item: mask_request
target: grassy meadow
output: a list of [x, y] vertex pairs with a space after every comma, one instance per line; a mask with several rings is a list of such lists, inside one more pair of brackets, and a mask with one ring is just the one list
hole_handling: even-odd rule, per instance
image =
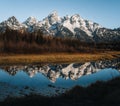
[[8, 54], [10, 55], [6, 54], [0, 54], [0, 65], [16, 65], [20, 64], [18, 65], [33, 64], [49, 63], [63, 63], [78, 62], [96, 61], [99, 60], [110, 59], [119, 58], [120, 56], [120, 51], [114, 51], [112, 52], [96, 53], [72, 53], [74, 54], [70, 53], [72, 54], [66, 53], [61, 53], [45, 54]]

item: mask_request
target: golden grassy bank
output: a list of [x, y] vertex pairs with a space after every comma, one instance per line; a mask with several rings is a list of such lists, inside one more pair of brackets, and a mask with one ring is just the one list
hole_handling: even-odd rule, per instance
[[61, 54], [63, 53], [59, 54], [61, 53], [57, 54], [31, 54], [23, 55], [25, 54], [21, 55], [22, 54], [18, 55], [20, 54], [14, 55], [9, 55], [5, 54], [7, 55], [3, 54], [5, 55], [0, 55], [0, 65], [5, 65], [22, 64], [26, 65], [24, 64], [32, 64], [47, 63], [62, 63], [77, 62], [95, 61], [98, 60], [111, 59], [120, 57], [120, 51], [116, 52], [118, 51], [115, 51], [113, 52], [96, 53], [86, 53], [82, 54], [84, 53], [74, 54], [76, 53], [72, 54], [67, 54], [69, 53], [63, 54], [65, 53]]

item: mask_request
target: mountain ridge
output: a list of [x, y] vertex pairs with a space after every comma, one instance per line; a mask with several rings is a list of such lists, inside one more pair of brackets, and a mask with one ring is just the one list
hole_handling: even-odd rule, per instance
[[98, 41], [96, 42], [103, 41], [111, 41], [115, 40], [115, 41], [120, 39], [120, 28], [114, 29], [110, 29], [103, 27], [97, 23], [87, 20], [83, 19], [79, 14], [77, 14], [70, 16], [67, 15], [63, 17], [60, 17], [56, 11], [55, 11], [51, 13], [41, 21], [37, 20], [36, 18], [32, 16], [28, 18], [23, 22], [21, 23], [17, 20], [15, 16], [8, 18], [9, 19], [0, 23], [0, 32], [5, 32], [7, 28], [9, 28], [13, 30], [22, 30], [26, 31], [30, 33], [40, 30], [42, 31], [44, 35], [50, 35], [54, 36], [76, 38], [85, 41]]

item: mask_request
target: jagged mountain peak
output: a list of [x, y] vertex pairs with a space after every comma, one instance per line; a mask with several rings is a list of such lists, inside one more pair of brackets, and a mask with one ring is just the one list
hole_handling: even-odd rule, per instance
[[[106, 40], [110, 40], [114, 38], [115, 40], [120, 38], [120, 28], [119, 28], [115, 30], [105, 28], [98, 24], [94, 22], [87, 20], [86, 20], [79, 15], [80, 14], [75, 14], [71, 16], [67, 15], [68, 16], [60, 17], [57, 12], [58, 11], [52, 11], [47, 17], [40, 21], [39, 21], [34, 17], [32, 16], [28, 18], [22, 23], [21, 23], [17, 20], [15, 16], [8, 18], [9, 19], [0, 23], [0, 32], [5, 32], [7, 26], [8, 28], [15, 30], [21, 30], [21, 29], [26, 31], [30, 32], [30, 33], [38, 30], [41, 29], [45, 35], [50, 35], [64, 37], [70, 37], [75, 38], [86, 41], [86, 40], [88, 41], [92, 39], [92, 41], [96, 40], [97, 41], [105, 39]], [[113, 35], [117, 35], [117, 38], [115, 37]]]
[[8, 18], [7, 21], [4, 21], [8, 24], [15, 25], [18, 25], [19, 27], [20, 23], [15, 16], [12, 16]]
[[27, 18], [27, 21], [37, 21], [37, 19], [35, 17], [31, 16]]
[[12, 16], [10, 17], [6, 20], [0, 23], [0, 30], [1, 32], [5, 32], [6, 28], [9, 28], [13, 30], [21, 30], [22, 26], [20, 22], [19, 22], [15, 16]]
[[28, 17], [26, 21], [22, 23], [28, 25], [33, 25], [37, 23], [38, 22], [36, 18], [32, 16]]
[[80, 19], [81, 18], [79, 14], [75, 14], [70, 17], [75, 20], [76, 19]]
[[12, 16], [7, 19], [9, 20], [13, 19], [17, 20], [18, 19], [14, 16]]
[[38, 23], [38, 21], [35, 17], [31, 16], [27, 18], [26, 21], [25, 20], [22, 24], [26, 29], [28, 32], [34, 32], [36, 30], [35, 27]]
[[58, 16], [58, 12], [55, 10], [51, 12], [48, 16], [49, 17], [51, 17]]
[[49, 16], [45, 18], [49, 21], [50, 26], [51, 25], [53, 25], [53, 24], [61, 22], [61, 19], [58, 14], [57, 11], [54, 11], [48, 15]]

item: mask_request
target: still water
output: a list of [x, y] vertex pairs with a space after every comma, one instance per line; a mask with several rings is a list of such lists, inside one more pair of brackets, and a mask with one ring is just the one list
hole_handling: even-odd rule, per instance
[[0, 71], [0, 101], [1, 101], [8, 97], [19, 97], [31, 94], [39, 94], [49, 96], [53, 96], [58, 95], [65, 92], [65, 91], [70, 89], [75, 86], [78, 85], [85, 87], [90, 85], [91, 84], [96, 82], [97, 81], [106, 81], [114, 78], [120, 75], [119, 70], [120, 72], [120, 59], [115, 59], [113, 60], [109, 60], [93, 62], [80, 63], [62, 64], [53, 64], [37, 65], [17, 66], [1, 66]]

